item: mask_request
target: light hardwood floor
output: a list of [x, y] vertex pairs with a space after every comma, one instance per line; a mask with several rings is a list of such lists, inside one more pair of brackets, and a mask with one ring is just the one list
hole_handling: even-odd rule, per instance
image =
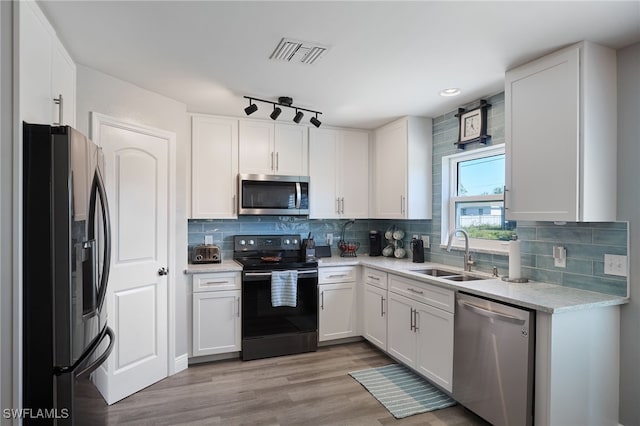
[[390, 364], [395, 362], [365, 341], [320, 348], [317, 352], [251, 361], [230, 360], [189, 366], [187, 370], [159, 382], [107, 408], [93, 387], [80, 390], [89, 398], [89, 405], [81, 408], [92, 412], [95, 416], [92, 425], [309, 425], [431, 425], [435, 426], [454, 425], [488, 425], [484, 421], [459, 405], [397, 420], [356, 381], [349, 376], [348, 372]]

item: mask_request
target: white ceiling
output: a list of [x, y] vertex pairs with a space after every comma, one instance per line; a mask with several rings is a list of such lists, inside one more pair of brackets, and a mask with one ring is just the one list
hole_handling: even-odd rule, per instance
[[[292, 96], [295, 105], [324, 112], [319, 118], [324, 124], [371, 129], [402, 115], [437, 116], [482, 97], [502, 91], [505, 70], [566, 45], [585, 39], [618, 49], [640, 41], [640, 0], [631, 1], [567, 2], [487, 2], [425, 1], [421, 2], [261, 1], [194, 1], [39, 1], [41, 6], [75, 61], [187, 104], [188, 111], [239, 116], [248, 103], [242, 96], [247, 95], [276, 101], [279, 96]], [[330, 45], [330, 50], [313, 65], [268, 60], [277, 43], [284, 37]], [[456, 98], [442, 98], [439, 90], [457, 86], [464, 92]], [[272, 107], [259, 103], [260, 110], [252, 116], [266, 117]], [[279, 120], [289, 121], [295, 112], [285, 109]]]

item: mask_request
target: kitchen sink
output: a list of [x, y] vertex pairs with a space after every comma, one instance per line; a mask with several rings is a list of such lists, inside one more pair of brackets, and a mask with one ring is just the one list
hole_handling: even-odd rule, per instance
[[461, 273], [459, 272], [455, 272], [433, 268], [429, 268], [429, 269], [418, 270], [414, 270], [410, 271], [413, 272], [431, 276], [436, 277], [440, 277], [457, 276]]
[[486, 278], [484, 278], [466, 275], [456, 275], [454, 276], [444, 276], [443, 278], [447, 280], [456, 281], [465, 281], [482, 280]]

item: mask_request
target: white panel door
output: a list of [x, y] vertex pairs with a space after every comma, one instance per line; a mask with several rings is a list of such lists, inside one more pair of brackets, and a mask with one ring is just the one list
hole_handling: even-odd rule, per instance
[[274, 125], [271, 123], [247, 120], [239, 120], [239, 172], [246, 174], [275, 174], [274, 130]]
[[240, 321], [241, 311], [240, 299], [241, 295], [240, 290], [203, 292], [193, 294], [193, 356], [209, 355], [232, 352], [241, 350], [241, 325]]
[[309, 152], [309, 175], [310, 179], [309, 192], [310, 218], [315, 219], [322, 219], [339, 218], [339, 202], [337, 192], [337, 164], [336, 160], [337, 156], [338, 139], [339, 135], [338, 131], [330, 129], [310, 129]]
[[98, 119], [94, 125], [93, 138], [104, 149], [105, 165], [105, 183], [111, 211], [112, 247], [111, 273], [108, 285], [107, 302], [108, 322], [116, 334], [114, 351], [106, 363], [97, 370], [95, 382], [107, 402], [111, 404], [168, 376], [168, 276], [161, 273], [161, 268], [168, 268], [169, 190], [169, 147], [176, 135], [166, 132]]
[[387, 316], [388, 318], [387, 307], [388, 303], [387, 298], [387, 291], [372, 285], [365, 285], [364, 292], [364, 337], [372, 343], [385, 351], [387, 350]]
[[448, 391], [452, 391], [454, 334], [454, 314], [423, 304], [415, 304], [418, 310], [416, 325], [418, 329], [417, 354], [417, 362], [416, 369], [423, 375]]
[[340, 174], [339, 178], [340, 188], [338, 191], [341, 197], [341, 211], [342, 217], [349, 218], [369, 218], [369, 137], [367, 132], [357, 131], [341, 131], [341, 151], [336, 160], [340, 165], [339, 170]]
[[356, 336], [355, 293], [355, 282], [332, 284], [320, 285], [319, 341], [331, 340], [348, 337]]
[[414, 315], [413, 312], [413, 302], [408, 298], [389, 292], [388, 308], [389, 312], [388, 321], [388, 353], [410, 367], [415, 367], [416, 363], [416, 334], [413, 328]]
[[274, 170], [276, 174], [281, 175], [304, 176], [308, 175], [308, 126], [281, 124], [275, 124], [275, 161]]
[[402, 219], [406, 217], [405, 213], [407, 170], [407, 122], [402, 120], [375, 131], [375, 153], [374, 200], [375, 198], [373, 217], [383, 219]]

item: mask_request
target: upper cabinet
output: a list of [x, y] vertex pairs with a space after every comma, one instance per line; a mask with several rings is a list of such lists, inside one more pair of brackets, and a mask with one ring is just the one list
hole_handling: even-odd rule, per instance
[[505, 76], [506, 187], [505, 196], [506, 219], [513, 220], [556, 221], [614, 221], [616, 217], [616, 131], [616, 51], [592, 43], [582, 42], [508, 71]]
[[238, 167], [238, 119], [200, 115], [192, 115], [192, 204], [191, 217], [203, 219], [210, 218], [237, 218], [236, 201], [236, 194]]
[[431, 219], [432, 215], [431, 195], [432, 147], [432, 119], [423, 117], [405, 117], [382, 127], [376, 130], [374, 140], [372, 184], [373, 184], [372, 199], [372, 217], [382, 219]]
[[310, 218], [317, 219], [342, 218], [368, 218], [369, 170], [369, 133], [365, 131], [334, 129], [322, 129], [310, 128], [309, 143], [310, 209]]
[[17, 30], [18, 38], [20, 119], [31, 123], [75, 125], [76, 81], [76, 68], [75, 64], [57, 37], [53, 28], [35, 2], [31, 1], [22, 1], [14, 4], [18, 9], [18, 21]]
[[306, 176], [308, 172], [308, 130], [306, 126], [284, 124], [253, 120], [240, 120], [239, 129], [239, 172], [245, 174], [260, 174]]

